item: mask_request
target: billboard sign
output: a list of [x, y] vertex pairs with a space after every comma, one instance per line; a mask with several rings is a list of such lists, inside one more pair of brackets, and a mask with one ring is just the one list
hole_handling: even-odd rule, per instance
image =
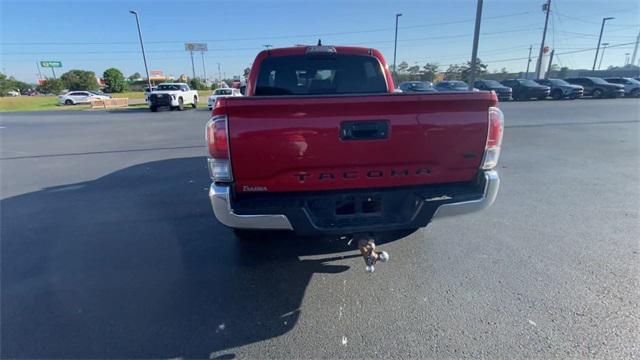
[[188, 51], [208, 51], [208, 47], [207, 43], [185, 43], [185, 50]]
[[161, 70], [150, 70], [149, 73], [150, 73], [150, 77], [155, 78], [163, 77], [163, 71]]
[[40, 61], [40, 66], [43, 67], [54, 68], [58, 68], [62, 67], [62, 63], [59, 61]]

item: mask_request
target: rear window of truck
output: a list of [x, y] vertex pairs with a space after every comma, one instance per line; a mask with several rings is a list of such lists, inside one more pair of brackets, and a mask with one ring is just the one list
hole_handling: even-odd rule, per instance
[[371, 56], [334, 54], [330, 56], [311, 56], [305, 55], [274, 57], [268, 57], [261, 62], [255, 94], [259, 96], [298, 95], [356, 94], [371, 93], [387, 93], [387, 86], [382, 66], [376, 58]]

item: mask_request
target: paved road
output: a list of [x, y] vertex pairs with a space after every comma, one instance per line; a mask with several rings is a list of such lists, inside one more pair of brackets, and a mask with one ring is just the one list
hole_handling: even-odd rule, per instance
[[281, 236], [254, 243], [241, 243], [213, 219], [206, 195], [208, 181], [202, 135], [207, 111], [163, 112], [69, 112], [2, 114], [1, 178], [2, 358], [267, 358], [462, 358], [639, 358], [639, 310], [640, 102], [634, 99], [511, 103], [503, 105], [508, 124], [500, 169], [503, 183], [497, 202], [490, 210], [462, 218], [441, 220], [401, 240], [385, 243], [393, 262], [380, 266], [373, 276], [364, 273], [362, 260], [337, 239], [309, 239]]

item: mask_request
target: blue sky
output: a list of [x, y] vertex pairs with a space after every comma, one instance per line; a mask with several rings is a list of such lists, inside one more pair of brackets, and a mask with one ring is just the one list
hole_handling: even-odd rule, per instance
[[[60, 60], [64, 66], [60, 72], [72, 69], [87, 69], [100, 74], [108, 67], [120, 68], [127, 76], [135, 72], [144, 73], [134, 17], [127, 11], [131, 9], [139, 11], [150, 69], [159, 69], [170, 75], [191, 74], [190, 55], [184, 51], [184, 42], [207, 42], [210, 51], [204, 56], [208, 77], [217, 76], [217, 62], [227, 77], [239, 73], [248, 66], [265, 43], [276, 47], [315, 43], [319, 37], [326, 44], [370, 46], [381, 50], [390, 63], [393, 57], [394, 13], [401, 13], [398, 48], [398, 62], [407, 61], [410, 65], [434, 62], [441, 64], [443, 69], [449, 64], [466, 62], [470, 57], [476, 4], [475, 0], [403, 1], [278, 1], [113, 1], [21, 1], [1, 0], [1, 36], [0, 59], [2, 71], [21, 80], [33, 82], [37, 79], [36, 60]], [[640, 4], [634, 0], [553, 0], [547, 43], [558, 53], [555, 63], [574, 68], [591, 68], [597, 41], [602, 16], [616, 17], [607, 23], [603, 41], [615, 45], [634, 42], [640, 28]], [[526, 67], [529, 45], [534, 45], [534, 56], [540, 43], [544, 17], [541, 7], [544, 0], [485, 0], [479, 56], [492, 70], [504, 67], [511, 71], [523, 71]], [[625, 53], [633, 52], [633, 44], [607, 48], [602, 66], [624, 65]], [[196, 58], [196, 74], [202, 76], [202, 61], [198, 54]]]

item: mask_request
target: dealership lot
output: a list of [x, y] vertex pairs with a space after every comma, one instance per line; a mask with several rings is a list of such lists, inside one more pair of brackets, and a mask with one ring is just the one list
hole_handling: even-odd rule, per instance
[[203, 129], [210, 112], [203, 110], [151, 113], [147, 110], [16, 113], [3, 114], [0, 126], [2, 308], [2, 357], [19, 358], [175, 358], [179, 357], [218, 358], [384, 357], [395, 358], [533, 358], [566, 357], [632, 358], [640, 355], [638, 288], [640, 181], [640, 102], [634, 99], [588, 100], [503, 103], [507, 126], [500, 168], [502, 186], [495, 205], [482, 213], [435, 222], [425, 229], [396, 241], [391, 235], [383, 248], [391, 253], [391, 263], [380, 265], [374, 275], [365, 273], [363, 260], [338, 239], [308, 239], [279, 234], [256, 243], [241, 243], [214, 219], [206, 194], [209, 185]]

